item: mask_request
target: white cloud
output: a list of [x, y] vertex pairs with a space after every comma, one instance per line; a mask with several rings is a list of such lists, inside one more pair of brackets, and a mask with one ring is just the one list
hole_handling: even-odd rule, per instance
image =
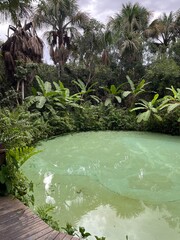
[[172, 11], [174, 12], [178, 10], [180, 8], [179, 1], [180, 0], [172, 0], [168, 1], [160, 0], [153, 1], [149, 0], [142, 1], [138, 0], [124, 1], [120, 1], [116, 0], [112, 1], [106, 0], [101, 1], [97, 0], [78, 0], [79, 8], [84, 11], [88, 12], [91, 16], [104, 23], [108, 22], [109, 17], [114, 15], [115, 13], [119, 12], [122, 7], [122, 4], [126, 4], [130, 2], [134, 4], [135, 3], [137, 2], [142, 6], [146, 8], [153, 13], [154, 17], [154, 18], [165, 12], [168, 14]]

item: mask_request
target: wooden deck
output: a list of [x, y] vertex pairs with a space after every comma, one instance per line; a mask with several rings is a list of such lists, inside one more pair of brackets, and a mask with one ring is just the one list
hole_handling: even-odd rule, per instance
[[0, 239], [3, 240], [33, 240], [37, 239], [40, 240], [78, 240], [78, 238], [62, 233], [59, 232], [54, 230], [45, 223], [27, 207], [18, 200], [8, 196], [9, 197], [0, 197]]

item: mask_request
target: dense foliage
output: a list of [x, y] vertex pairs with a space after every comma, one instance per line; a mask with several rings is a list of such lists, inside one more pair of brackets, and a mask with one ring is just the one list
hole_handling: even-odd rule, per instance
[[[176, 13], [164, 14], [150, 22], [150, 11], [137, 4], [123, 4], [122, 9], [111, 18], [109, 22], [105, 25], [81, 12], [76, 0], [41, 0], [37, 5], [31, 5], [31, 1], [11, 1], [5, 0], [0, 2], [0, 11], [5, 17], [10, 16], [14, 22], [15, 26], [10, 26], [8, 31], [13, 31], [12, 35], [8, 35], [7, 41], [1, 44], [0, 67], [0, 143], [3, 143], [3, 149], [0, 148], [0, 194], [13, 194], [27, 204], [33, 201], [33, 186], [21, 172], [20, 167], [29, 157], [37, 152], [33, 147], [40, 140], [71, 132], [108, 130], [119, 131], [125, 130], [142, 131], [151, 131], [175, 135], [180, 135], [180, 15], [178, 11]], [[42, 60], [43, 42], [38, 36], [36, 30], [37, 25], [40, 28], [47, 25], [48, 29], [45, 34], [50, 48], [50, 56], [55, 65], [44, 64]], [[51, 206], [38, 209], [39, 215], [57, 229], [57, 225], [47, 213]], [[28, 21], [22, 26], [19, 17], [19, 12], [27, 17]], [[84, 228], [79, 229], [82, 238], [88, 236]], [[67, 225], [65, 231], [74, 231], [71, 225]], [[33, 13], [31, 20], [26, 16]]]

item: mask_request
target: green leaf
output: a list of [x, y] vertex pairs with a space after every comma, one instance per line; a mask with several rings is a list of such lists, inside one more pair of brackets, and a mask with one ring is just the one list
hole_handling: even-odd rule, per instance
[[153, 107], [152, 106], [150, 110], [154, 113], [157, 113], [159, 111], [155, 108]]
[[37, 74], [35, 77], [41, 90], [44, 95], [45, 93], [44, 82], [42, 80]]
[[145, 80], [144, 79], [138, 84], [137, 89], [140, 90], [143, 86], [144, 88], [145, 82]]
[[144, 121], [148, 121], [150, 117], [151, 113], [150, 109], [149, 111], [148, 109], [145, 113], [144, 111], [144, 118], [143, 119]]
[[53, 82], [54, 85], [57, 91], [61, 90], [60, 89], [60, 86], [55, 82]]
[[137, 122], [140, 123], [143, 119], [143, 113], [141, 113], [137, 115]]
[[155, 94], [154, 97], [151, 102], [153, 106], [155, 104], [157, 99], [158, 99], [159, 95], [160, 94]]
[[167, 109], [168, 113], [174, 110], [176, 107], [180, 106], [180, 102], [176, 103], [174, 103], [169, 105]]
[[115, 97], [119, 104], [120, 102], [121, 104], [122, 99], [121, 101], [121, 97], [117, 96], [115, 96]]
[[116, 89], [115, 85], [111, 85], [110, 90], [113, 95], [115, 95], [117, 93], [117, 89]]
[[144, 110], [146, 108], [142, 107], [137, 107], [130, 110], [130, 112], [132, 112], [138, 110]]
[[47, 81], [44, 83], [44, 86], [46, 93], [50, 92], [52, 88], [51, 83]]
[[128, 77], [130, 76], [126, 76], [127, 79], [129, 84], [130, 84], [131, 89], [134, 93], [135, 87], [133, 81]]
[[162, 117], [156, 114], [153, 115], [160, 121], [162, 121]]
[[123, 98], [124, 96], [124, 98], [131, 94], [131, 91], [124, 91], [122, 95]]
[[60, 102], [55, 102], [55, 105], [60, 107], [64, 109], [67, 107], [63, 106], [65, 105]]
[[150, 117], [151, 113], [151, 111], [150, 110], [146, 110], [148, 111], [138, 114], [137, 118], [137, 122], [140, 123], [142, 121], [148, 121]]
[[111, 98], [107, 98], [105, 101], [105, 106], [107, 106], [111, 104], [112, 104]]
[[37, 96], [36, 99], [37, 100], [36, 107], [40, 109], [43, 108], [46, 102], [46, 98], [43, 96]]
[[76, 84], [80, 89], [82, 92], [86, 92], [86, 86], [83, 81], [82, 82], [79, 78], [77, 81], [73, 80], [72, 83]]
[[[139, 100], [143, 103], [143, 107], [144, 105], [147, 109], [148, 105], [148, 102], [146, 100], [142, 99]], [[139, 102], [138, 104], [140, 104]]]

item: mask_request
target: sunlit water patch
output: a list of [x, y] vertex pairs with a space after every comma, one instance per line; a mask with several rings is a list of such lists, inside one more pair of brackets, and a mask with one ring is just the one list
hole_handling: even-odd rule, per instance
[[24, 172], [34, 183], [36, 206], [46, 203], [56, 204], [56, 210], [53, 214], [55, 219], [59, 221], [60, 226], [65, 226], [67, 222], [75, 226], [83, 226], [94, 235], [105, 236], [107, 240], [125, 240], [125, 236], [128, 235], [130, 240], [150, 240], [154, 239], [173, 240], [180, 240], [180, 138], [176, 137], [158, 134], [134, 132], [89, 132], [63, 136], [41, 143], [39, 148], [44, 150], [26, 162], [23, 167]]

